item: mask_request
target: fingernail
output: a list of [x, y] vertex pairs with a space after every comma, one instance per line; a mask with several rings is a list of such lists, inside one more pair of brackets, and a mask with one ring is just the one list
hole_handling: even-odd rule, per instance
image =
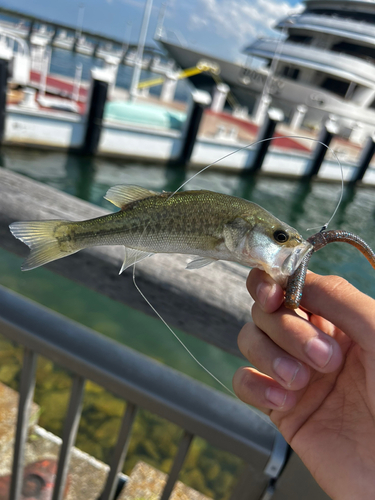
[[278, 377], [282, 379], [289, 387], [295, 379], [299, 370], [303, 366], [299, 362], [289, 358], [282, 357], [282, 358], [276, 358], [273, 364], [273, 368]]
[[314, 364], [323, 369], [329, 362], [332, 356], [333, 352], [333, 348], [331, 344], [326, 341], [319, 338], [312, 338], [306, 345], [305, 351], [307, 355]]
[[278, 407], [283, 407], [285, 403], [287, 396], [287, 392], [284, 390], [280, 388], [272, 387], [268, 387], [265, 392], [266, 397], [269, 402]]
[[256, 292], [257, 297], [259, 304], [263, 306], [265, 305], [270, 294], [271, 293], [275, 290], [276, 286], [275, 284], [271, 284], [266, 282], [263, 282], [258, 285]]

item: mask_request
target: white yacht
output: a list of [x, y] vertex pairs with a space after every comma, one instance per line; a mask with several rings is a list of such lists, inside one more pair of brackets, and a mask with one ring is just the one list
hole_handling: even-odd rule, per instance
[[[320, 126], [321, 121], [332, 115], [337, 119], [342, 134], [360, 137], [375, 132], [375, 0], [306, 0], [304, 11], [281, 20], [275, 27], [282, 33], [278, 38], [257, 40], [244, 49], [244, 53], [251, 59], [255, 57], [264, 61], [262, 66], [241, 65], [219, 60], [206, 55], [195, 52], [196, 62], [203, 57], [219, 64], [221, 68], [221, 77], [229, 86], [241, 104], [255, 106], [254, 97], [266, 92], [272, 99], [272, 106], [281, 108], [289, 121], [299, 114], [299, 124], [311, 128]], [[159, 40], [182, 68], [194, 66], [193, 55], [194, 51], [182, 52], [183, 47]], [[203, 86], [208, 85], [207, 75], [205, 79], [197, 80], [197, 84]]]

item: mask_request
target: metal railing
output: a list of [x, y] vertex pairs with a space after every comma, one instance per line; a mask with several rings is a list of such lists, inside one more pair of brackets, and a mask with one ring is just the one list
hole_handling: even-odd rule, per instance
[[160, 500], [169, 499], [194, 436], [201, 436], [215, 446], [238, 456], [248, 464], [232, 494], [232, 500], [259, 500], [272, 498], [275, 482], [286, 462], [288, 445], [278, 432], [247, 406], [232, 398], [211, 389], [183, 375], [28, 300], [0, 286], [0, 334], [24, 346], [24, 356], [20, 384], [20, 396], [14, 450], [12, 477], [9, 500], [19, 500], [22, 484], [22, 475], [30, 407], [33, 397], [37, 356], [42, 355], [74, 373], [73, 382], [65, 421], [53, 496], [53, 500], [61, 500], [63, 496], [71, 452], [75, 441], [80, 418], [85, 380], [89, 379], [122, 398], [127, 402], [115, 448], [113, 452], [108, 476], [99, 500], [113, 500], [120, 472], [125, 459], [133, 422], [138, 407], [151, 411], [183, 428], [185, 431]]

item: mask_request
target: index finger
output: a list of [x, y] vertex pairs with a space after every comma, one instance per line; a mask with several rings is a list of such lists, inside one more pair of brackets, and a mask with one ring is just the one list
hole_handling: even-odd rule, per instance
[[251, 296], [260, 306], [265, 313], [272, 313], [280, 307], [284, 300], [284, 293], [282, 288], [266, 273], [256, 268], [253, 268], [248, 276], [246, 285]]
[[301, 302], [301, 306], [316, 315], [321, 316], [331, 322], [356, 342], [364, 349], [370, 351], [375, 352], [375, 300], [359, 291], [344, 279], [337, 276], [321, 276], [310, 272], [307, 274]]

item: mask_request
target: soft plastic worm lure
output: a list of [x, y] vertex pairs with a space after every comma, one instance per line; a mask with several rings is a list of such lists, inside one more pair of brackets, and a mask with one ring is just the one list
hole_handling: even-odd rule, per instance
[[285, 298], [285, 306], [290, 309], [295, 309], [299, 307], [301, 299], [308, 265], [312, 254], [322, 248], [329, 243], [336, 242], [343, 242], [348, 243], [356, 248], [365, 256], [375, 270], [375, 254], [368, 244], [362, 239], [353, 233], [342, 230], [331, 230], [327, 231], [323, 229], [323, 230], [313, 235], [306, 240], [313, 245], [313, 248], [306, 254], [297, 270], [289, 277], [286, 289]]

